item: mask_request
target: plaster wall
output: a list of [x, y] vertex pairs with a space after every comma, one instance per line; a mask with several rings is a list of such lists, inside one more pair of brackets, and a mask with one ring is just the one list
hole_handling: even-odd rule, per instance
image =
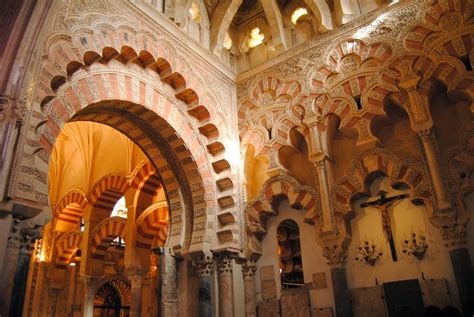
[[330, 274], [330, 267], [326, 264], [327, 260], [323, 257], [321, 248], [316, 241], [315, 228], [311, 225], [304, 223], [304, 211], [298, 211], [288, 206], [288, 202], [285, 200], [280, 205], [278, 209], [278, 215], [269, 219], [267, 225], [267, 234], [263, 240], [262, 244], [263, 248], [263, 254], [257, 263], [256, 282], [256, 286], [257, 302], [262, 301], [262, 294], [260, 272], [260, 268], [265, 266], [274, 265], [274, 270], [275, 282], [277, 286], [277, 299], [281, 294], [281, 283], [278, 264], [279, 260], [277, 252], [277, 238], [276, 233], [278, 225], [283, 221], [287, 219], [292, 219], [298, 224], [300, 232], [300, 240], [303, 266], [304, 276], [304, 282], [312, 284], [313, 274], [323, 272], [325, 273], [327, 288], [310, 290], [311, 304], [312, 308], [318, 308], [334, 306], [334, 302]]
[[[392, 261], [389, 244], [383, 230], [381, 216], [378, 209], [371, 207], [360, 209], [360, 203], [368, 199], [364, 198], [354, 202], [356, 216], [351, 222], [352, 234], [353, 238], [348, 250], [347, 267], [348, 284], [350, 289], [375, 286], [376, 278], [379, 284], [395, 281], [410, 279], [422, 279], [422, 272], [426, 279], [446, 279], [451, 295], [452, 304], [459, 306], [457, 290], [448, 251], [444, 246], [440, 233], [429, 221], [424, 207], [414, 205], [407, 199], [395, 203], [393, 207], [389, 209], [392, 231], [398, 258], [397, 262]], [[401, 252], [402, 248], [401, 241], [413, 231], [418, 235], [421, 231], [425, 235], [428, 249], [424, 257], [421, 261], [412, 256], [405, 255]], [[357, 248], [366, 239], [374, 243], [383, 250], [383, 255], [373, 267], [365, 263], [356, 262]], [[372, 184], [370, 188], [372, 195], [376, 196], [380, 189], [388, 192], [388, 197], [402, 193], [406, 191], [392, 189], [387, 178], [378, 178]]]

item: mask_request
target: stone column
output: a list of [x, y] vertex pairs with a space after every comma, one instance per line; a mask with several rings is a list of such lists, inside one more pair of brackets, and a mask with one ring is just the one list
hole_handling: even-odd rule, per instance
[[256, 302], [255, 285], [255, 281], [256, 263], [252, 260], [246, 260], [242, 265], [242, 271], [244, 279], [244, 287], [245, 309], [245, 317], [256, 317], [256, 308], [257, 304]]
[[320, 194], [322, 211], [323, 215], [323, 219], [322, 232], [328, 232], [333, 230], [332, 212], [331, 205], [332, 207], [331, 196], [331, 189], [333, 185], [333, 180], [331, 163], [328, 156], [324, 155], [322, 158], [314, 162], [315, 169], [317, 174]]
[[233, 300], [233, 287], [232, 278], [233, 280], [232, 271], [232, 257], [229, 255], [220, 255], [217, 262], [219, 275], [219, 314], [220, 317], [233, 317], [234, 313]]
[[352, 316], [352, 312], [350, 298], [350, 294], [348, 286], [346, 271], [345, 265], [338, 265], [331, 268], [331, 277], [334, 297], [336, 314], [337, 317], [345, 317]]
[[11, 295], [10, 307], [9, 312], [11, 316], [22, 316], [26, 291], [26, 287], [28, 276], [29, 266], [31, 255], [31, 240], [27, 239], [21, 246], [18, 257], [17, 262], [16, 270], [14, 278], [14, 282]]
[[451, 207], [449, 195], [445, 188], [442, 176], [438, 155], [437, 145], [433, 133], [431, 129], [427, 129], [422, 131], [418, 132], [419, 137], [422, 143], [425, 156], [429, 169], [430, 176], [432, 181], [432, 185], [435, 193], [437, 207], [442, 210], [447, 209]]
[[457, 285], [459, 295], [464, 316], [474, 316], [474, 281], [472, 269], [472, 265], [468, 249], [465, 247], [454, 249], [449, 252], [454, 274]]
[[[16, 236], [10, 236], [7, 242], [7, 246], [4, 259], [3, 266], [2, 274], [0, 276], [0, 316], [9, 316], [10, 307], [10, 303], [14, 282], [15, 273], [16, 271], [20, 248], [20, 241], [19, 237], [15, 235]], [[17, 221], [16, 219], [13, 221]]]
[[82, 312], [82, 316], [87, 317], [93, 316], [94, 308], [94, 300], [97, 289], [97, 284], [98, 280], [94, 277], [84, 276], [82, 277], [83, 291]]
[[171, 249], [167, 248], [162, 248], [160, 253], [159, 266], [159, 274], [161, 274], [161, 301], [160, 306], [161, 316], [166, 317], [173, 317], [178, 316], [178, 305], [177, 282], [177, 266], [176, 259]]
[[131, 283], [131, 298], [130, 317], [138, 317], [141, 315], [142, 299], [142, 293], [143, 279], [146, 271], [137, 268], [133, 267], [127, 269], [127, 276]]
[[211, 256], [206, 256], [202, 259], [196, 261], [197, 271], [199, 278], [199, 316], [204, 317], [212, 317], [213, 313], [212, 304], [212, 280], [213, 260]]

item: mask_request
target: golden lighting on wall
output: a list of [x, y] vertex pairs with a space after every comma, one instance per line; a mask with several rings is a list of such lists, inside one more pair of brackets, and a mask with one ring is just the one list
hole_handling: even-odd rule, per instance
[[291, 20], [294, 25], [296, 25], [296, 24], [300, 17], [301, 17], [308, 14], [308, 12], [306, 8], [304, 8], [300, 7], [300, 8], [295, 9], [291, 16]]
[[402, 253], [409, 255], [413, 255], [415, 257], [419, 260], [422, 260], [428, 248], [426, 241], [426, 237], [421, 231], [418, 235], [413, 231], [412, 231], [409, 238], [406, 237], [406, 234], [402, 242]]
[[224, 42], [224, 47], [229, 50], [230, 50], [232, 46], [232, 40], [228, 32], [226, 32]]
[[265, 37], [263, 33], [260, 33], [261, 31], [259, 27], [254, 27], [250, 32], [250, 38], [247, 43], [248, 47], [251, 48], [255, 47], [263, 43], [264, 37]]
[[357, 250], [358, 256], [354, 259], [362, 263], [364, 262], [372, 266], [374, 266], [378, 259], [382, 257], [383, 253], [383, 252], [381, 248], [376, 246], [374, 242], [370, 243], [366, 238], [358, 248]]
[[189, 10], [189, 14], [191, 19], [197, 23], [200, 23], [201, 21], [201, 17], [199, 8], [195, 2], [193, 1]]

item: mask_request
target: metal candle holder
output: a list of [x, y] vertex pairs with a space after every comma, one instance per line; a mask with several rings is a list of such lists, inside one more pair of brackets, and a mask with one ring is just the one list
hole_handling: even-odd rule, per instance
[[358, 255], [355, 259], [360, 262], [364, 262], [372, 266], [376, 263], [379, 258], [383, 255], [383, 251], [379, 248], [378, 249], [374, 243], [370, 244], [368, 240], [365, 240], [358, 248], [357, 253], [358, 251]]
[[422, 260], [428, 248], [428, 246], [426, 242], [426, 237], [421, 232], [417, 235], [416, 233], [412, 231], [411, 236], [410, 238], [406, 238], [402, 240], [402, 253], [409, 255], [413, 255], [415, 257], [419, 260]]

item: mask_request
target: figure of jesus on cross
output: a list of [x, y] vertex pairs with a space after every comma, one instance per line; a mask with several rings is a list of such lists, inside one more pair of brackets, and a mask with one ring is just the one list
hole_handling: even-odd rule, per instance
[[387, 238], [389, 242], [392, 258], [393, 261], [397, 261], [397, 256], [391, 227], [390, 216], [388, 211], [390, 206], [395, 202], [409, 197], [408, 193], [389, 197], [386, 197], [387, 192], [383, 191], [379, 191], [379, 199], [363, 203], [359, 206], [362, 208], [369, 207], [369, 206], [377, 208], [381, 213], [383, 229]]

